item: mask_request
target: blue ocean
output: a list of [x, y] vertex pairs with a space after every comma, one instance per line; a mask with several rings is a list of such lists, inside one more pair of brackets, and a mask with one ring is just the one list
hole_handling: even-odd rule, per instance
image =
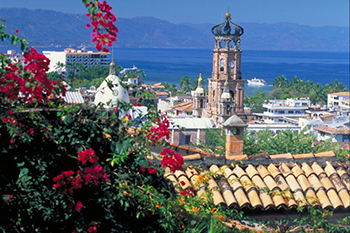
[[[264, 79], [269, 85], [261, 88], [261, 91], [267, 91], [272, 89], [271, 85], [274, 79], [281, 75], [285, 75], [287, 79], [291, 79], [296, 76], [305, 80], [309, 80], [319, 83], [323, 85], [336, 80], [343, 83], [349, 88], [349, 52], [328, 52], [282, 51], [260, 51], [246, 50], [242, 52], [242, 73], [243, 79], [251, 79], [255, 77]], [[180, 78], [186, 75], [193, 79], [197, 78], [201, 68], [203, 77], [210, 78], [212, 70], [212, 51], [209, 49], [158, 49], [140, 48], [118, 48], [114, 50], [114, 57], [116, 64], [120, 64], [124, 67], [131, 67], [134, 65], [146, 72], [146, 76], [143, 80], [147, 83], [165, 82], [172, 83], [179, 83]], [[257, 91], [256, 87], [246, 86], [245, 92], [249, 95]]]
[[[299, 51], [267, 51], [243, 50], [242, 55], [242, 73], [243, 79], [251, 79], [255, 77], [263, 79], [270, 85], [260, 88], [261, 91], [268, 91], [272, 89], [271, 85], [274, 79], [281, 75], [285, 75], [287, 79], [291, 79], [296, 76], [305, 80], [309, 80], [319, 83], [323, 85], [336, 80], [343, 83], [349, 88], [350, 83], [349, 76], [349, 52], [321, 52]], [[113, 54], [116, 64], [125, 68], [135, 66], [145, 71], [146, 75], [142, 81], [149, 84], [159, 82], [178, 83], [183, 76], [188, 75], [191, 79], [195, 79], [199, 74], [201, 68], [202, 76], [210, 79], [212, 70], [212, 49], [174, 49], [152, 48], [114, 48]], [[258, 88], [254, 87], [246, 86], [245, 92], [248, 96], [257, 91]], [[44, 48], [38, 47], [37, 51], [52, 50], [59, 51], [64, 48]], [[0, 52], [6, 52], [6, 48], [2, 47]]]

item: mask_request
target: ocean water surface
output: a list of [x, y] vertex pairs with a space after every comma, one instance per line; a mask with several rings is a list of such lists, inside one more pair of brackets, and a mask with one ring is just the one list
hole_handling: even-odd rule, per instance
[[[264, 79], [269, 85], [261, 88], [262, 91], [267, 91], [272, 89], [271, 85], [274, 79], [281, 75], [285, 75], [289, 80], [296, 76], [300, 78], [322, 84], [330, 83], [335, 80], [342, 82], [349, 88], [349, 52], [321, 52], [299, 51], [269, 51], [243, 50], [242, 55], [242, 75], [243, 79], [251, 79], [255, 77]], [[201, 68], [203, 78], [210, 78], [212, 70], [212, 60], [213, 54], [211, 49], [178, 49], [144, 48], [113, 48], [113, 56], [116, 64], [126, 68], [135, 66], [145, 71], [146, 75], [143, 79], [145, 83], [150, 83], [165, 82], [178, 84], [182, 76], [188, 75], [191, 79], [195, 79], [199, 74]], [[63, 48], [50, 47], [52, 48], [36, 47], [39, 52], [47, 50], [56, 51], [62, 51]], [[246, 85], [245, 91], [248, 96], [258, 90], [256, 87], [251, 87]], [[1, 47], [0, 52], [5, 52], [9, 48]], [[92, 47], [87, 49], [94, 50]]]
[[[247, 50], [242, 52], [242, 75], [243, 79], [250, 79], [255, 77], [264, 79], [270, 86], [261, 87], [261, 91], [267, 91], [272, 89], [271, 85], [274, 79], [281, 75], [285, 75], [289, 80], [296, 76], [305, 80], [310, 80], [322, 84], [330, 83], [335, 80], [342, 82], [349, 88], [349, 52], [320, 52], [298, 51], [259, 51]], [[134, 65], [145, 71], [147, 76], [143, 79], [147, 83], [165, 82], [174, 83], [179, 83], [180, 78], [186, 75], [193, 79], [197, 78], [201, 68], [203, 77], [210, 78], [212, 70], [212, 50], [208, 49], [174, 49], [124, 48], [114, 49], [114, 57], [116, 64], [120, 64], [124, 67], [131, 67]], [[246, 86], [246, 94], [252, 94], [258, 88]]]

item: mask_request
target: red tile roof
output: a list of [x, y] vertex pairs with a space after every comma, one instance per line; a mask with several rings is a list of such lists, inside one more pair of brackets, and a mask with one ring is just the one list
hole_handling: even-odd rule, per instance
[[[350, 209], [350, 169], [346, 170], [344, 166], [326, 161], [328, 162], [322, 163], [315, 162], [311, 164], [304, 163], [298, 164], [293, 162], [289, 163], [282, 163], [277, 164], [273, 163], [266, 165], [259, 164], [255, 165], [251, 164], [241, 165], [225, 166], [212, 165], [207, 168], [204, 164], [200, 170], [190, 165], [185, 172], [179, 171], [172, 173], [168, 169], [164, 175], [176, 185], [183, 181], [186, 187], [192, 186], [199, 197], [208, 189], [212, 193], [214, 205], [222, 204], [229, 206], [236, 206], [240, 208], [260, 209], [264, 210], [273, 209], [291, 209], [300, 206], [306, 206], [308, 202], [325, 209]], [[200, 182], [200, 177], [206, 174], [209, 175], [208, 183]], [[197, 159], [200, 155], [196, 154], [187, 159]]]
[[168, 111], [173, 111], [175, 110], [187, 112], [192, 112], [193, 110], [193, 102], [191, 101], [188, 101], [172, 106], [170, 110]]
[[324, 125], [320, 126], [319, 126], [313, 129], [321, 132], [324, 132], [330, 134], [350, 134], [350, 129], [348, 128], [334, 128]]
[[349, 96], [350, 98], [350, 92], [337, 92], [335, 93], [331, 93], [328, 95], [342, 96]]

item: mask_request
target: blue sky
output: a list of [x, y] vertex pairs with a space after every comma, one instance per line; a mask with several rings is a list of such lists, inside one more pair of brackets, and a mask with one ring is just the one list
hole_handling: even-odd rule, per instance
[[[308, 25], [313, 26], [324, 26], [328, 25], [335, 26], [344, 26], [349, 27], [349, 0], [107, 0], [111, 5], [116, 16], [126, 18], [141, 16], [151, 16], [169, 21], [173, 23], [191, 22], [194, 23], [207, 23], [216, 24], [221, 22], [229, 6], [233, 22], [252, 22], [265, 23], [288, 22]], [[0, 7], [25, 7], [31, 9], [47, 9], [70, 13], [84, 13], [86, 12], [81, 0], [1, 0]]]

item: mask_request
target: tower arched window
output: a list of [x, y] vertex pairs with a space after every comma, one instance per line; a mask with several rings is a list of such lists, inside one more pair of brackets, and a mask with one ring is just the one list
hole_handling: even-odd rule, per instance
[[203, 99], [200, 99], [200, 108], [203, 108], [204, 103]]
[[220, 67], [220, 71], [224, 71], [224, 64], [225, 62], [223, 58], [220, 59], [220, 65], [219, 63]]
[[225, 115], [230, 115], [231, 107], [230, 105], [227, 105], [225, 109]]

